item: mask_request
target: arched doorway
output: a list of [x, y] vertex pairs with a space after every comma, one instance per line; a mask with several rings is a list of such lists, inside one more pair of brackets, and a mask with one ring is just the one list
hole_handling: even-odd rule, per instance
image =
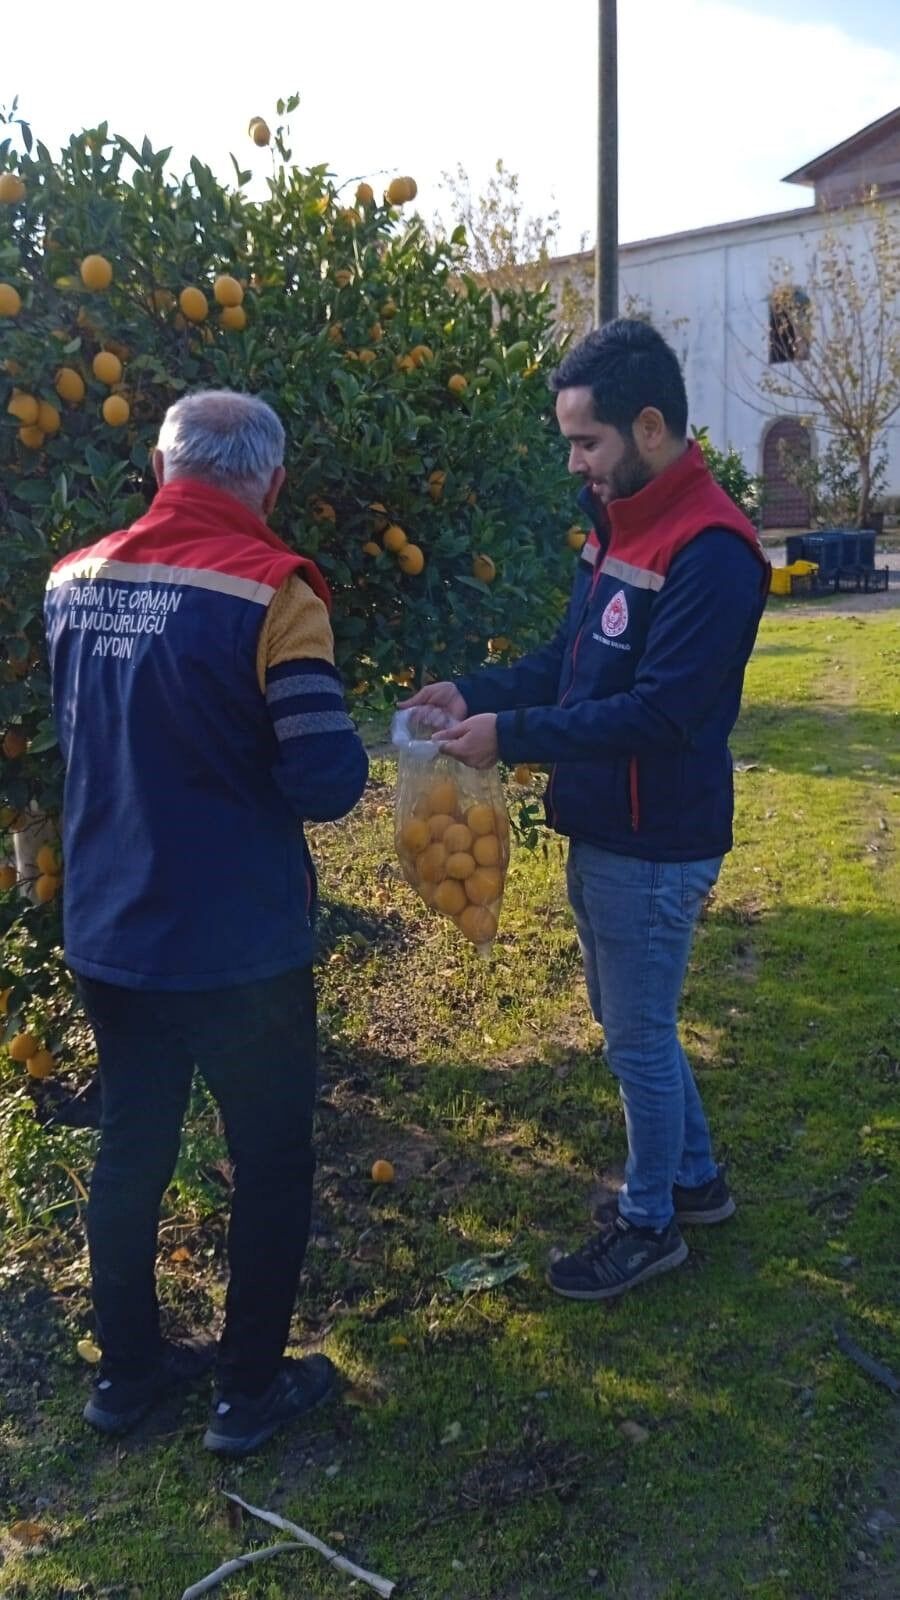
[[795, 418], [781, 418], [769, 426], [763, 441], [763, 478], [764, 484], [763, 527], [768, 528], [808, 528], [810, 524], [810, 496], [807, 490], [790, 481], [785, 471], [782, 457], [784, 451], [789, 452], [792, 458], [807, 463], [811, 456], [811, 440], [809, 431]]

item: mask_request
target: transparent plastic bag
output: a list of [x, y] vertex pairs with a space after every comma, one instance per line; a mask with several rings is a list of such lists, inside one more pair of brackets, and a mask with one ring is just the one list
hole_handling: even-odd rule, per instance
[[429, 908], [452, 921], [466, 939], [487, 956], [497, 931], [509, 859], [509, 826], [502, 787], [496, 767], [478, 772], [442, 755], [431, 734], [451, 726], [452, 719], [435, 707], [423, 706], [395, 714], [391, 738], [397, 753], [398, 776], [395, 806], [395, 840], [398, 857], [406, 880]]

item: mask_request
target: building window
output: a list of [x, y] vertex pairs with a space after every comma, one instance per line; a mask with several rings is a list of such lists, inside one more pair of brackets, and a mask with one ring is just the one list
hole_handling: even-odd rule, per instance
[[779, 364], [806, 360], [809, 353], [809, 298], [803, 290], [791, 285], [784, 285], [774, 290], [769, 299], [769, 364]]

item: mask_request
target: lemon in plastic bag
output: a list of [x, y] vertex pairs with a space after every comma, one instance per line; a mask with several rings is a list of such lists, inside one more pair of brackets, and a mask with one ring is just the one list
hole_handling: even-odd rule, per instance
[[392, 741], [397, 752], [398, 774], [395, 808], [395, 842], [404, 877], [428, 907], [452, 921], [467, 940], [486, 956], [496, 935], [509, 861], [509, 825], [497, 767], [477, 772], [441, 754], [431, 735], [452, 725], [452, 719], [436, 707], [424, 706], [396, 713], [392, 728]]

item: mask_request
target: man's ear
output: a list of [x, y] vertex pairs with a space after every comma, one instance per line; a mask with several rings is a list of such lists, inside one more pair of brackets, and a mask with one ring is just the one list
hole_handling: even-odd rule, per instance
[[153, 450], [152, 461], [152, 466], [158, 489], [162, 488], [165, 480], [164, 465], [164, 459], [163, 452], [157, 448]]
[[632, 432], [635, 443], [642, 456], [652, 456], [669, 441], [669, 431], [661, 411], [654, 406], [644, 407], [633, 423]]
[[262, 509], [265, 517], [271, 515], [286, 478], [286, 472], [284, 466], [279, 466], [273, 473], [269, 486], [263, 498]]

